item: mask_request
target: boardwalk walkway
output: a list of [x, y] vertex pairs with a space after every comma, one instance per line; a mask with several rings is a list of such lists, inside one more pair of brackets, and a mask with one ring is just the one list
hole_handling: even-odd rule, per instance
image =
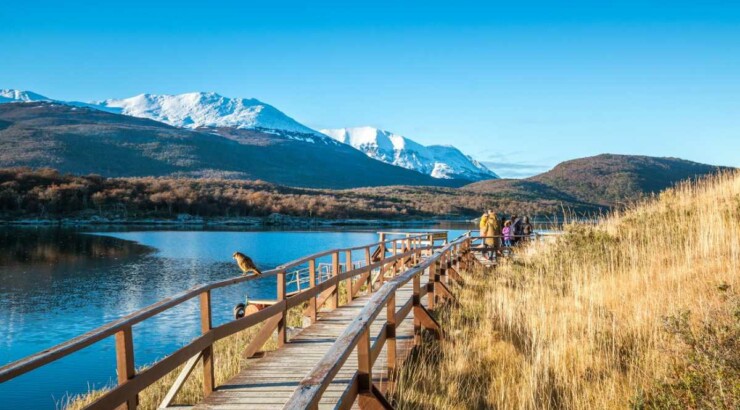
[[[221, 386], [201, 403], [193, 408], [226, 410], [237, 409], [271, 409], [282, 408], [299, 384], [300, 380], [308, 374], [314, 366], [332, 346], [337, 338], [365, 305], [371, 295], [365, 295], [330, 312], [320, 314], [319, 320], [291, 338], [289, 343], [259, 359], [250, 359], [247, 368], [229, 381]], [[341, 399], [347, 392], [357, 369], [357, 354], [352, 354], [322, 396], [319, 408], [350, 407], [353, 403], [341, 403]], [[397, 354], [400, 361], [404, 360], [413, 346], [414, 331], [412, 318], [408, 317], [396, 327]], [[386, 349], [382, 349], [373, 367], [373, 381], [382, 391], [388, 388], [387, 375]], [[397, 291], [398, 300], [405, 301], [412, 297], [412, 283], [408, 283]], [[383, 322], [377, 320], [371, 327], [371, 341], [374, 342], [381, 335]], [[426, 283], [429, 276], [423, 275], [421, 282]], [[384, 308], [379, 317], [385, 317], [386, 313]], [[422, 298], [422, 304], [426, 304], [426, 298]], [[397, 313], [403, 306], [397, 306]]]

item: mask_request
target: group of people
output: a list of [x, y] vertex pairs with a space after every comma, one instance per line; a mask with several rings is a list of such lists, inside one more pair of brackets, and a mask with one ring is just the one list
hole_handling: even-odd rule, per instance
[[[533, 233], [533, 228], [528, 216], [520, 217], [515, 214], [507, 219], [503, 217], [499, 218], [492, 210], [489, 210], [482, 215], [479, 225], [481, 237], [486, 237], [485, 242], [486, 247], [492, 248], [497, 252], [502, 244], [505, 248], [514, 246], [520, 242], [528, 240]], [[493, 258], [493, 250], [488, 257]]]

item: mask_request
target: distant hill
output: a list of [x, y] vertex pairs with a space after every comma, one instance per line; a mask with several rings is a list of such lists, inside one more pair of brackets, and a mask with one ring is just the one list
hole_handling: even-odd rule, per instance
[[550, 171], [522, 180], [506, 180], [484, 181], [471, 184], [463, 188], [472, 192], [517, 198], [548, 199], [561, 199], [564, 203], [578, 204], [589, 204], [593, 206], [610, 207], [640, 199], [648, 194], [661, 191], [683, 180], [718, 172], [722, 167], [708, 165], [675, 158], [666, 158], [643, 156], [604, 154], [596, 156], [567, 161], [559, 164]]
[[184, 129], [147, 119], [110, 113], [94, 109], [50, 102], [0, 103], [0, 168], [24, 166], [31, 167], [49, 167], [73, 174], [96, 174], [112, 177], [147, 176], [179, 176], [263, 180], [278, 184], [302, 187], [335, 188], [393, 185], [460, 185], [460, 181], [439, 180], [423, 174], [373, 160], [355, 149], [318, 134], [273, 130], [266, 132], [250, 129], [224, 128]]

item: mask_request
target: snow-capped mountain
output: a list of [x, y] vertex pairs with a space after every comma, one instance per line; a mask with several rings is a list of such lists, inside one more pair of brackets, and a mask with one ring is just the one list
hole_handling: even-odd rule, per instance
[[197, 92], [174, 95], [143, 94], [123, 99], [110, 99], [91, 103], [56, 100], [32, 92], [8, 89], [0, 91], [0, 103], [15, 102], [47, 101], [79, 107], [87, 107], [118, 114], [150, 119], [178, 127], [193, 129], [200, 128], [225, 128], [248, 129], [280, 135], [292, 139], [310, 142], [338, 143], [323, 134], [301, 124], [274, 107], [255, 99], [228, 98], [212, 92]]
[[174, 126], [188, 128], [211, 127], [226, 127], [244, 129], [278, 130], [308, 134], [316, 134], [317, 132], [299, 123], [274, 107], [255, 99], [235, 98], [228, 98], [212, 92], [194, 92], [176, 95], [165, 95], [143, 94], [123, 99], [111, 99], [96, 103], [112, 112], [138, 117], [143, 117], [166, 123]]
[[418, 171], [436, 178], [447, 179], [465, 179], [474, 181], [499, 178], [496, 174], [471, 157], [464, 154], [456, 148], [451, 146], [424, 146], [403, 136], [386, 131], [367, 126], [363, 127], [332, 129], [323, 129], [321, 132], [341, 142], [349, 145], [363, 152], [370, 157], [387, 163]]
[[29, 91], [25, 91], [10, 89], [0, 89], [0, 103], [15, 102], [22, 102], [45, 101], [52, 101], [52, 100], [44, 96]]

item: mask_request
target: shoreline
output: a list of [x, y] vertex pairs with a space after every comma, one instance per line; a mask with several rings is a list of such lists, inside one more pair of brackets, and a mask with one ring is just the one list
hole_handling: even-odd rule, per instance
[[211, 227], [320, 227], [345, 226], [394, 226], [427, 225], [443, 222], [458, 222], [463, 223], [470, 222], [471, 218], [440, 218], [402, 220], [347, 218], [337, 219], [328, 219], [297, 217], [278, 214], [274, 214], [267, 217], [217, 218], [204, 218], [187, 215], [181, 215], [174, 219], [152, 218], [110, 218], [102, 217], [78, 218], [34, 218], [0, 219], [0, 226], [56, 226], [71, 227], [94, 226], [167, 226]]

